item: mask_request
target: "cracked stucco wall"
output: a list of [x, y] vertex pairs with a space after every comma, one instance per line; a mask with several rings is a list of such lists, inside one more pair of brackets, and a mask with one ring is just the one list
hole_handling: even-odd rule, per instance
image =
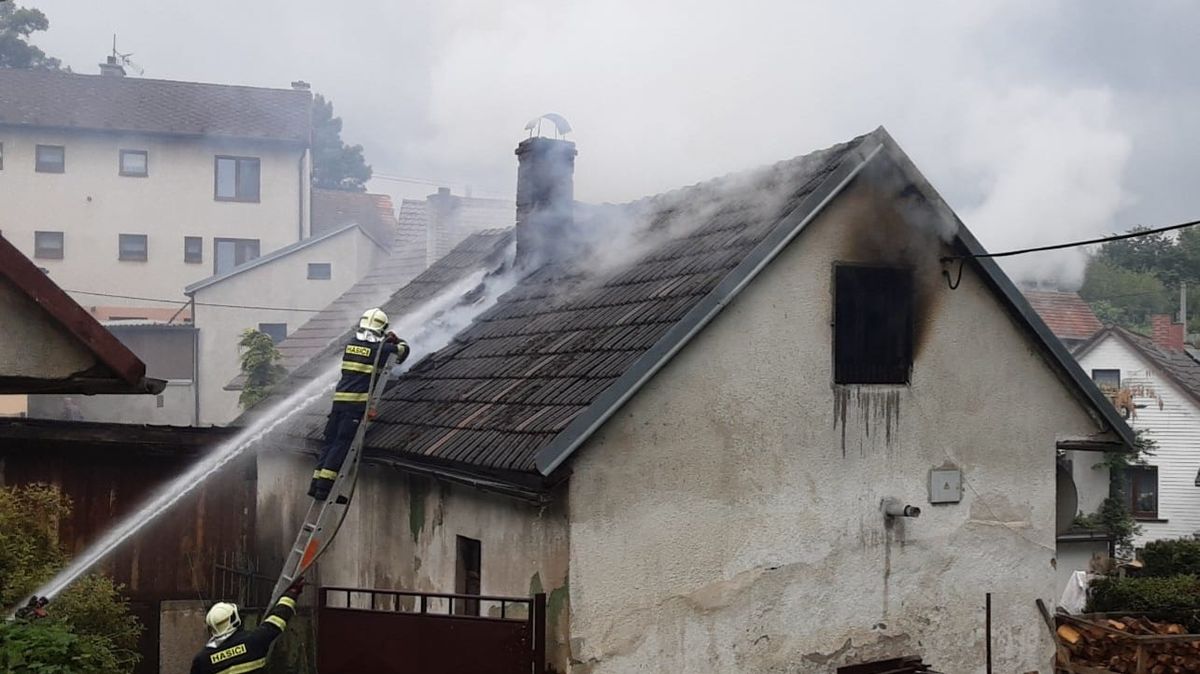
[[[1047, 672], [1052, 647], [1033, 600], [1055, 598], [1055, 439], [1099, 430], [969, 267], [955, 292], [940, 277], [937, 239], [906, 236], [907, 226], [886, 201], [855, 186], [804, 232], [764, 273], [587, 443], [574, 458], [569, 507], [572, 671], [578, 674], [661, 672], [833, 672], [840, 665], [902, 655], [920, 655], [942, 672], [983, 673], [985, 593], [992, 592], [996, 672]], [[918, 275], [918, 341], [911, 386], [835, 390], [831, 383], [831, 265], [837, 261], [908, 263]], [[932, 506], [927, 502], [928, 471], [951, 460], [969, 481], [960, 504]], [[887, 526], [878, 506], [886, 496], [923, 507], [922, 517]]]
[[[564, 507], [553, 505], [542, 508], [509, 498], [372, 464], [363, 464], [352, 507], [336, 539], [320, 561], [309, 583], [315, 585], [454, 593], [458, 535], [481, 541], [481, 593], [490, 596], [527, 597], [535, 590], [548, 593], [548, 661], [564, 670], [567, 656], [566, 617], [567, 532]], [[266, 569], [278, 569], [301, 523], [308, 500], [305, 495], [315, 458], [276, 451], [263, 451], [258, 458], [257, 544]], [[498, 609], [498, 605], [484, 603], [483, 610]]]

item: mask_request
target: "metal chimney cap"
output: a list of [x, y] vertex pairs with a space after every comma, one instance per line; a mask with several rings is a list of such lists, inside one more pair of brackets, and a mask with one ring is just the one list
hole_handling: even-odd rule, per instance
[[563, 116], [556, 113], [547, 113], [529, 121], [524, 128], [532, 137], [535, 128], [540, 136], [541, 121], [545, 120], [553, 123], [556, 130], [556, 134], [560, 137], [564, 136], [572, 131], [570, 124]]

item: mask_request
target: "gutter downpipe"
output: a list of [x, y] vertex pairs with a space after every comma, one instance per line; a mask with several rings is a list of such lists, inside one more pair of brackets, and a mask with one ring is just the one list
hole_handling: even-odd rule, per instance
[[310, 149], [306, 147], [302, 149], [298, 162], [298, 241], [304, 240], [304, 218], [305, 184], [305, 172], [306, 158]]
[[193, 379], [192, 383], [193, 393], [193, 426], [199, 427], [200, 411], [200, 400], [199, 395], [200, 389], [199, 372], [200, 372], [198, 360], [199, 354], [199, 347], [200, 331], [197, 324], [197, 310], [194, 295], [190, 296], [193, 335]]
[[[882, 141], [813, 208], [811, 212], [771, 249], [731, 288], [718, 298], [671, 347], [666, 353], [651, 363], [631, 385], [626, 387], [619, 397], [604, 409], [579, 432], [574, 433], [571, 442], [565, 447], [545, 466], [536, 465], [543, 476], [549, 475], [556, 469], [589, 437], [650, 379], [722, 311], [724, 307], [742, 291], [812, 220], [816, 218], [831, 201], [838, 196], [869, 163], [882, 152], [885, 146]], [[708, 297], [702, 303], [708, 302]]]

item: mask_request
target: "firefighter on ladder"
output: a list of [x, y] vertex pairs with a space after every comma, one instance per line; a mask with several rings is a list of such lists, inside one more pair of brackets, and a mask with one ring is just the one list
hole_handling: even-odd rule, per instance
[[190, 674], [241, 674], [264, 671], [271, 645], [285, 630], [288, 622], [295, 614], [296, 601], [303, 588], [304, 580], [302, 575], [287, 590], [265, 617], [260, 625], [251, 631], [243, 629], [238, 609], [235, 604], [222, 602], [216, 604], [208, 611], [205, 620], [211, 638], [193, 660]]
[[372, 383], [382, 374], [375, 371], [376, 363], [385, 363], [389, 356], [395, 355], [397, 364], [404, 361], [409, 352], [408, 344], [388, 330], [388, 317], [381, 309], [375, 308], [365, 311], [359, 322], [359, 329], [342, 351], [341, 376], [334, 393], [332, 406], [324, 431], [324, 438], [318, 462], [307, 494], [320, 502], [326, 499], [342, 465], [369, 403], [368, 396]]

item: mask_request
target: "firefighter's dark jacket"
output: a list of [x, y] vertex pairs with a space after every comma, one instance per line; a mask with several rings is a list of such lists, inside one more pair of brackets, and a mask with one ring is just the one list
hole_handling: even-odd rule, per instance
[[387, 341], [371, 342], [354, 338], [344, 347], [341, 365], [341, 377], [336, 387], [333, 399], [333, 411], [363, 411], [368, 401], [368, 395], [373, 379], [377, 379], [380, 373], [376, 371], [376, 363], [383, 364], [390, 355], [395, 355], [398, 363], [403, 362], [409, 351], [408, 345], [402, 339], [395, 343]]
[[296, 591], [289, 589], [264, 618], [261, 624], [253, 630], [239, 630], [215, 647], [204, 647], [193, 660], [190, 674], [243, 674], [265, 670], [269, 649], [275, 639], [280, 636], [295, 613]]

